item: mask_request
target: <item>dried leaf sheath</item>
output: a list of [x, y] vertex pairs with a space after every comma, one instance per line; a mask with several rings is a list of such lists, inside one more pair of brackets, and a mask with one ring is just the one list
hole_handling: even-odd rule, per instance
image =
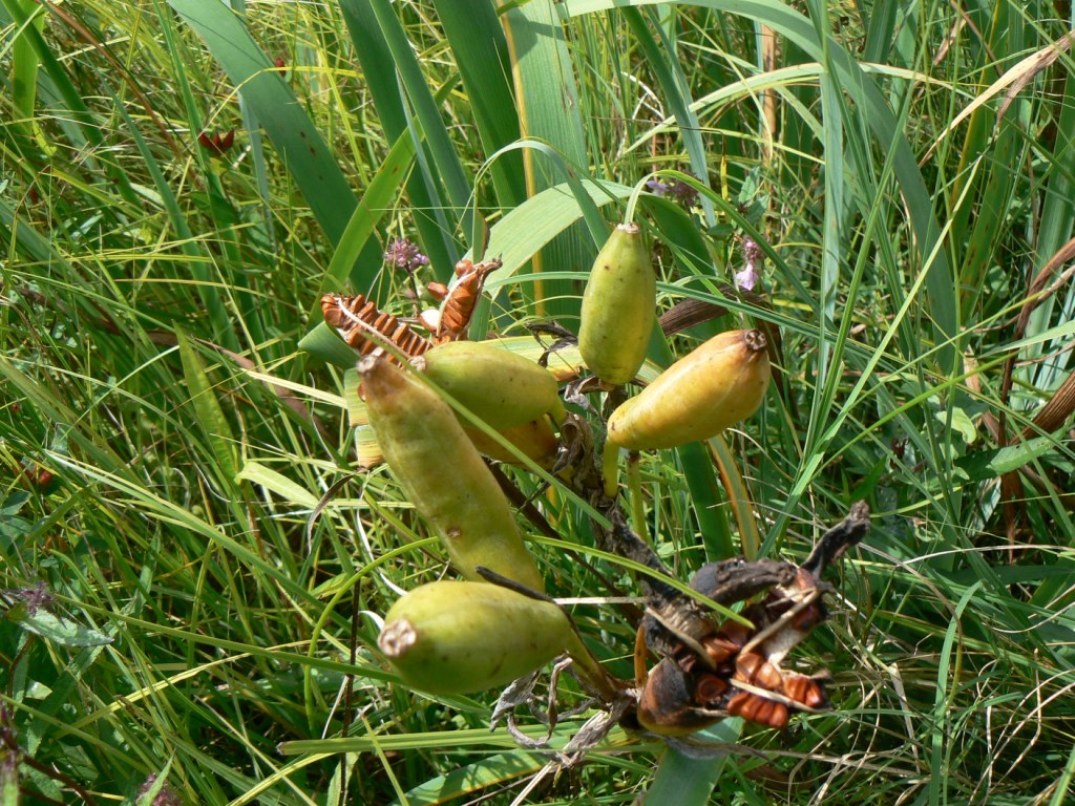
[[327, 294], [322, 297], [321, 308], [326, 323], [335, 328], [346, 343], [362, 355], [367, 355], [382, 345], [375, 333], [410, 357], [421, 355], [432, 347], [432, 343], [390, 314], [380, 311], [374, 303], [363, 295], [349, 296]]

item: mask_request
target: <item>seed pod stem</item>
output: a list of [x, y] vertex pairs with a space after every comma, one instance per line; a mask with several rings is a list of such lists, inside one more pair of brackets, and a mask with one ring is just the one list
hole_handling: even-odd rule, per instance
[[619, 469], [618, 465], [619, 453], [619, 446], [607, 438], [602, 453], [602, 476], [604, 480], [604, 494], [609, 499], [615, 499], [618, 492], [619, 480]]

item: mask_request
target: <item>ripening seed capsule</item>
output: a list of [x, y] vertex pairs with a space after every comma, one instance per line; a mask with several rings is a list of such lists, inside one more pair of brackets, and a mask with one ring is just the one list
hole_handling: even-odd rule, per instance
[[552, 601], [534, 599], [507, 588], [483, 582], [441, 580], [416, 588], [394, 603], [386, 615], [378, 646], [404, 681], [413, 688], [440, 695], [471, 693], [502, 685], [542, 667], [559, 654], [580, 649], [580, 642], [566, 614]]
[[506, 497], [451, 409], [431, 387], [381, 357], [371, 356], [358, 363], [369, 417], [388, 465], [418, 513], [428, 521], [445, 544], [454, 567], [468, 579], [481, 580], [475, 569], [480, 565], [536, 591], [544, 591], [542, 578], [525, 546]]
[[578, 346], [586, 365], [604, 382], [617, 385], [633, 380], [644, 360], [656, 317], [656, 275], [638, 225], [631, 223], [618, 225], [600, 251], [592, 267], [582, 301]]
[[551, 411], [562, 411], [563, 405], [558, 393], [558, 384], [551, 372], [534, 361], [495, 345], [483, 342], [457, 341], [440, 344], [411, 362], [440, 388], [496, 430], [503, 430], [528, 423]]
[[669, 448], [712, 437], [731, 425], [753, 414], [761, 405], [771, 377], [765, 336], [758, 330], [736, 330], [717, 335], [669, 367], [639, 394], [622, 403], [608, 420], [608, 441], [613, 445], [631, 450]]
[[[546, 470], [550, 469], [554, 464], [559, 446], [559, 440], [547, 417], [543, 416], [532, 421], [500, 430], [500, 434], [517, 448], [524, 455]], [[508, 464], [523, 465], [517, 457], [486, 434], [478, 429], [464, 426], [464, 430], [481, 454], [494, 460]]]

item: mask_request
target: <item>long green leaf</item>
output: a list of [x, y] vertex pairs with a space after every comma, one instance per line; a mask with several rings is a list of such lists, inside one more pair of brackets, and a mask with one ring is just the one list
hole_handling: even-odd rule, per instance
[[[371, 0], [340, 0], [340, 6], [362, 70], [363, 79], [373, 101], [378, 120], [387, 137], [394, 142], [405, 132], [410, 131], [417, 136], [407, 109], [408, 100], [397, 74], [395, 57], [384, 36]], [[448, 279], [461, 251], [455, 239], [456, 227], [448, 218], [448, 205], [434, 178], [427, 170], [412, 173], [407, 186], [409, 200], [418, 232], [418, 240], [440, 280]]]
[[[486, 154], [490, 155], [520, 138], [519, 123], [511, 83], [511, 70], [506, 37], [491, 2], [468, 0], [434, 0], [441, 24], [456, 61], [474, 120]], [[523, 155], [519, 153], [505, 153], [489, 168], [500, 206], [505, 209], [513, 208], [527, 198], [523, 170]]]
[[[621, 11], [638, 41], [660, 84], [664, 99], [676, 121], [681, 139], [687, 152], [692, 174], [705, 185], [709, 186], [709, 166], [702, 134], [702, 127], [697, 115], [692, 107], [690, 91], [680, 63], [669, 39], [658, 24], [653, 26], [657, 33], [653, 35], [639, 10], [624, 6]], [[707, 226], [712, 227], [715, 223], [712, 204], [705, 200], [703, 206]], [[655, 23], [651, 13], [650, 22]]]
[[217, 0], [168, 0], [169, 4], [203, 40], [265, 129], [291, 175], [329, 239], [335, 244], [341, 239], [357, 200], [347, 181], [320, 134], [292, 91], [235, 13]]
[[[17, 35], [12, 48], [12, 65], [11, 100], [17, 119], [10, 124], [19, 129], [23, 137], [29, 139], [32, 135], [32, 128], [29, 122], [33, 118], [37, 93], [37, 78], [40, 64], [40, 60], [33, 45], [25, 35]], [[45, 20], [44, 8], [32, 0], [11, 0], [12, 5], [19, 7], [19, 14], [27, 20], [27, 24], [35, 26], [39, 35], [43, 28]]]
[[[533, 0], [519, 5], [497, 1], [504, 9], [502, 16], [510, 49], [521, 136], [545, 142], [570, 166], [588, 166], [589, 156], [584, 124], [581, 118], [578, 88], [574, 68], [561, 17], [560, 4], [549, 0]], [[572, 228], [546, 246], [535, 258], [534, 269], [588, 268], [597, 247], [579, 228]], [[574, 284], [552, 281], [548, 285], [540, 284], [534, 288], [537, 310], [557, 316], [577, 314], [580, 291]], [[524, 159], [528, 193], [534, 195], [562, 181], [554, 169], [528, 151]]]
[[184, 376], [192, 405], [197, 413], [196, 420], [200, 425], [205, 437], [211, 448], [220, 471], [221, 480], [226, 488], [230, 488], [238, 473], [237, 444], [226, 416], [216, 396], [204, 365], [187, 336], [182, 330], [177, 330], [178, 343]]

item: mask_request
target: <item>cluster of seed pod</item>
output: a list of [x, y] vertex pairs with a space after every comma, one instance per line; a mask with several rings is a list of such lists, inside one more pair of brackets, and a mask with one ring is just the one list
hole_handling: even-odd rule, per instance
[[[666, 656], [643, 678], [638, 713], [638, 722], [653, 732], [666, 734], [697, 730], [727, 716], [740, 716], [749, 721], [777, 728], [785, 727], [792, 711], [822, 709], [828, 702], [819, 679], [782, 671], [777, 660], [768, 658], [763, 651], [747, 650], [760, 627], [749, 628], [739, 622], [728, 620], [700, 642], [703, 652], [699, 653], [681, 643], [672, 654]], [[752, 621], [768, 618], [772, 609], [787, 606], [792, 594], [801, 595], [815, 589], [799, 587], [807, 580], [799, 577], [794, 592], [776, 587], [761, 604], [751, 605], [743, 615]]]
[[[502, 684], [540, 667], [565, 652], [598, 684], [604, 675], [586, 650], [566, 615], [555, 603], [542, 597], [544, 582], [523, 541], [508, 500], [455, 413], [423, 375], [486, 420], [508, 429], [540, 421], [559, 405], [555, 381], [545, 369], [493, 346], [457, 342], [437, 346], [402, 369], [378, 354], [365, 357], [359, 365], [367, 408], [388, 464], [415, 509], [441, 538], [452, 564], [468, 581], [431, 583], [410, 591], [390, 609], [378, 645], [405, 682], [433, 694], [471, 693]], [[498, 379], [493, 400], [475, 393], [475, 384], [462, 381], [475, 366]], [[484, 581], [489, 572], [519, 586], [518, 590]]]
[[[555, 430], [567, 417], [555, 377], [541, 365], [486, 343], [463, 340], [485, 277], [501, 263], [461, 261], [440, 310], [421, 316], [428, 339], [362, 297], [324, 296], [323, 316], [361, 356], [362, 397], [388, 466], [416, 511], [443, 543], [452, 566], [466, 580], [429, 583], [406, 594], [389, 610], [378, 646], [406, 683], [434, 694], [469, 693], [502, 684], [542, 666], [559, 653], [571, 654], [595, 688], [607, 677], [585, 648], [565, 612], [543, 596], [544, 581], [524, 542], [508, 500], [483, 458], [513, 459], [493, 432], [547, 468], [560, 445]], [[743, 612], [751, 628], [732, 619], [719, 625], [680, 600], [653, 601], [640, 628], [636, 655], [637, 723], [658, 734], [689, 733], [728, 715], [780, 728], [794, 711], [821, 708], [828, 702], [820, 680], [780, 669], [782, 658], [824, 617], [818, 581], [826, 560], [798, 567], [786, 563], [733, 561], [703, 567], [691, 582], [693, 588], [723, 605], [761, 597]], [[669, 367], [639, 393], [618, 406], [607, 422], [603, 507], [615, 508], [617, 452], [667, 448], [709, 438], [754, 412], [761, 404], [771, 377], [766, 340], [760, 330], [737, 330], [715, 336]], [[636, 379], [656, 321], [656, 276], [638, 226], [617, 226], [595, 261], [583, 300], [578, 349], [587, 367], [606, 385], [618, 386]], [[659, 658], [652, 670], [645, 667], [650, 652]], [[829, 545], [824, 557], [839, 556]]]

